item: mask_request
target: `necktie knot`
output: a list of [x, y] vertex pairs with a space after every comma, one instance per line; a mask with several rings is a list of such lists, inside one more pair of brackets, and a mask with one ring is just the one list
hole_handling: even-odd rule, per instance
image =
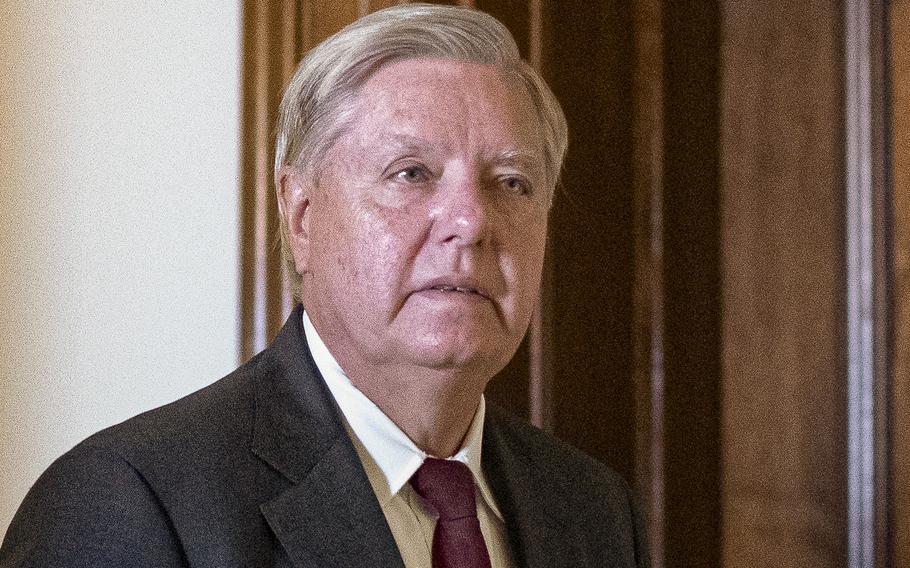
[[430, 503], [437, 511], [441, 520], [446, 521], [472, 516], [476, 516], [476, 510], [473, 478], [469, 468], [464, 464], [458, 461], [427, 458], [411, 479], [411, 484], [420, 496]]

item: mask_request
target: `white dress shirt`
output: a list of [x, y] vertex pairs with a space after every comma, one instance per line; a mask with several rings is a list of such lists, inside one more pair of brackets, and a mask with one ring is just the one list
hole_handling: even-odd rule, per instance
[[[314, 360], [343, 415], [346, 429], [351, 437], [407, 568], [431, 568], [433, 534], [438, 516], [434, 508], [414, 491], [408, 481], [428, 456], [375, 404], [353, 385], [318, 335], [309, 318], [304, 311], [303, 324], [307, 342]], [[481, 468], [482, 435], [485, 412], [485, 401], [482, 395], [477, 410], [466, 435], [461, 449], [449, 459], [460, 461], [468, 466], [474, 478], [478, 518], [493, 568], [507, 568], [512, 567], [505, 524]]]

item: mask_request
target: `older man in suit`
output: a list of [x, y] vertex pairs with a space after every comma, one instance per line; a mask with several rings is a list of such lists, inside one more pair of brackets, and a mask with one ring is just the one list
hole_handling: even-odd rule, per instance
[[527, 329], [540, 284], [548, 213], [566, 145], [566, 125], [559, 105], [541, 78], [520, 59], [513, 39], [499, 22], [480, 11], [409, 4], [361, 18], [307, 54], [284, 96], [278, 130], [276, 180], [284, 249], [301, 302], [270, 347], [224, 379], [173, 404], [151, 411], [93, 436], [56, 461], [27, 496], [0, 548], [1, 566], [405, 566], [409, 567], [646, 566], [647, 561], [641, 522], [627, 485], [605, 466], [484, 403], [486, 382], [508, 363]]

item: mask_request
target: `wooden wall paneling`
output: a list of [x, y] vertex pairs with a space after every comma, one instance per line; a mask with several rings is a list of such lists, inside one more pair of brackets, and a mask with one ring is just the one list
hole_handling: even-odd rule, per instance
[[870, 24], [869, 29], [870, 95], [871, 177], [872, 220], [871, 227], [873, 234], [871, 268], [873, 272], [872, 303], [874, 327], [872, 337], [874, 353], [873, 372], [873, 458], [874, 468], [872, 504], [873, 509], [874, 567], [892, 568], [890, 556], [893, 545], [892, 524], [892, 434], [891, 389], [895, 378], [893, 373], [894, 347], [894, 294], [892, 286], [894, 263], [892, 246], [893, 216], [891, 209], [892, 181], [890, 159], [892, 142], [890, 131], [890, 77], [888, 56], [888, 0], [868, 0]]
[[506, 25], [516, 40], [523, 58], [530, 61], [530, 33], [532, 28], [531, 19], [531, 6], [533, 2], [526, 0], [476, 0], [473, 4], [476, 8], [492, 15]]
[[[552, 252], [548, 250], [545, 256], [540, 291], [535, 312], [528, 330], [528, 413], [531, 423], [549, 432], [553, 431], [553, 411], [554, 355], [552, 350], [553, 340], [553, 284], [555, 276]], [[530, 0], [526, 5], [526, 20], [520, 19], [527, 24], [523, 34], [516, 37], [522, 54], [539, 73], [543, 73], [543, 57], [545, 45], [549, 45], [549, 11], [543, 11], [543, 0]], [[548, 225], [548, 242], [551, 228]], [[522, 24], [512, 23], [517, 26]]]
[[845, 348], [844, 224], [842, 15], [837, 2], [722, 1], [722, 59], [721, 142], [723, 277], [723, 567], [777, 566], [844, 567], [847, 561], [847, 436]]
[[632, 386], [632, 359], [633, 235], [632, 108], [632, 65], [631, 16], [628, 3], [567, 1], [545, 8], [551, 10], [550, 43], [543, 57], [543, 73], [562, 103], [569, 122], [571, 144], [563, 175], [563, 187], [551, 213], [550, 249], [554, 274], [552, 292], [553, 429], [558, 436], [616, 468], [628, 479], [634, 478], [634, 390]]
[[634, 325], [635, 451], [635, 487], [644, 503], [648, 522], [648, 534], [653, 568], [662, 568], [664, 564], [664, 509], [663, 334], [663, 166], [663, 101], [662, 94], [663, 48], [660, 0], [638, 0], [633, 3], [635, 61], [634, 84], [634, 228], [635, 258], [633, 318]]
[[406, 1], [398, 0], [367, 0], [367, 13], [372, 12], [395, 5], [407, 3]]
[[303, 42], [306, 50], [310, 49], [355, 20], [360, 17], [362, 8], [360, 0], [301, 0], [301, 23], [303, 31]]
[[243, 65], [241, 147], [241, 234], [240, 267], [241, 289], [240, 324], [241, 333], [240, 358], [245, 360], [265, 347], [283, 321], [290, 304], [278, 238], [277, 206], [275, 201], [272, 178], [273, 143], [272, 135], [278, 103], [296, 51], [296, 33], [288, 15], [296, 10], [296, 1], [255, 2], [250, 0], [244, 3]]
[[[277, 118], [277, 110], [284, 90], [294, 73], [303, 51], [303, 45], [299, 20], [300, 0], [283, 0], [280, 5], [279, 20], [278, 25], [280, 30], [279, 43], [276, 50], [279, 54], [280, 66], [277, 79], [280, 85], [280, 90], [272, 94], [272, 106], [269, 112], [273, 126]], [[290, 284], [289, 266], [281, 261], [280, 298], [280, 314], [277, 320], [273, 320], [269, 338], [273, 337], [293, 309], [295, 302]], [[268, 188], [272, 195], [271, 199], [275, 201], [273, 218], [270, 222], [270, 235], [274, 246], [280, 251], [279, 225], [277, 221], [277, 199], [275, 195], [274, 181], [269, 181]], [[269, 131], [272, 135], [269, 141], [269, 163], [274, 164], [274, 126]], [[274, 180], [273, 172], [268, 179]], [[274, 172], [273, 164], [270, 171]]]
[[264, 348], [283, 323], [293, 306], [287, 271], [281, 259], [276, 202], [273, 182], [274, 132], [281, 96], [303, 53], [358, 17], [363, 7], [359, 0], [340, 2], [332, 0], [273, 0], [267, 3], [248, 0], [244, 4], [244, 48], [241, 178], [241, 295], [240, 318], [241, 335], [240, 358], [245, 360]]
[[882, 2], [875, 0], [853, 0], [844, 4], [845, 204], [846, 256], [848, 427], [848, 566], [856, 568], [888, 565], [888, 394], [890, 315], [887, 280], [889, 265], [886, 234], [889, 225], [885, 173], [885, 100], [884, 11]]
[[662, 6], [663, 48], [663, 264], [664, 479], [665, 557], [667, 566], [720, 566], [721, 509], [720, 504], [720, 388], [721, 348], [720, 344], [719, 189], [719, 104], [718, 65], [720, 41], [719, 5], [715, 2], [664, 1]]
[[[469, 0], [429, 0], [429, 3], [435, 4], [448, 5], [459, 5], [471, 7], [473, 3]], [[407, 3], [414, 3], [412, 2], [404, 2]]]
[[891, 92], [890, 128], [892, 143], [891, 165], [892, 183], [891, 209], [893, 222], [892, 243], [893, 272], [892, 277], [894, 334], [892, 350], [893, 358], [891, 394], [892, 422], [891, 426], [892, 448], [892, 559], [892, 568], [910, 568], [910, 0], [891, 0], [889, 21]]

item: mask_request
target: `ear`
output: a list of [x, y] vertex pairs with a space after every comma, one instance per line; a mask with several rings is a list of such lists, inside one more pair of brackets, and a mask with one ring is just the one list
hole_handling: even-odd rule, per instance
[[281, 167], [276, 177], [276, 188], [279, 213], [287, 230], [285, 237], [287, 245], [293, 257], [297, 273], [302, 275], [307, 272], [310, 253], [310, 235], [309, 226], [312, 185], [306, 172], [297, 167], [285, 165]]

